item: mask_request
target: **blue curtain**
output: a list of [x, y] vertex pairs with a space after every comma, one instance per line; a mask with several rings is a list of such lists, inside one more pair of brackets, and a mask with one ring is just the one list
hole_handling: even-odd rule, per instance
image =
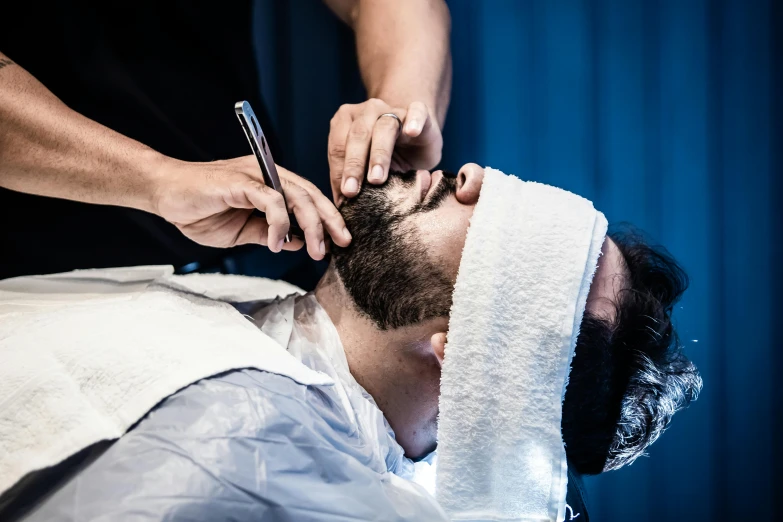
[[[777, 264], [783, 257], [781, 138], [781, 3], [776, 0], [595, 0], [452, 0], [454, 76], [452, 102], [446, 126], [443, 166], [454, 169], [470, 161], [571, 190], [593, 200], [612, 222], [630, 221], [646, 231], [679, 259], [691, 276], [691, 287], [676, 312], [676, 322], [687, 351], [701, 370], [706, 385], [701, 398], [687, 411], [677, 415], [669, 431], [634, 466], [588, 480], [590, 515], [601, 521], [653, 521], [780, 520], [777, 482], [781, 459], [783, 389], [778, 383], [783, 364], [783, 347], [773, 329], [781, 325], [783, 282]], [[284, 164], [317, 181], [328, 191], [326, 155], [327, 122], [340, 103], [363, 99], [355, 67], [351, 36], [318, 1], [260, 2], [258, 53], [263, 65], [262, 82], [283, 143]]]

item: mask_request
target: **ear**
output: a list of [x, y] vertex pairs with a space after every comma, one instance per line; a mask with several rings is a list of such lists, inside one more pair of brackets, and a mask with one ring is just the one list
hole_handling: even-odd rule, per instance
[[445, 352], [445, 347], [447, 340], [447, 332], [439, 332], [432, 335], [431, 339], [431, 343], [433, 351], [438, 359], [442, 366]]

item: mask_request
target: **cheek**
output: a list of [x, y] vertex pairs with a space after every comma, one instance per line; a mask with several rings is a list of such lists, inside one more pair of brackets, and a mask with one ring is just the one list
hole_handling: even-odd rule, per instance
[[418, 229], [419, 236], [428, 250], [432, 261], [439, 264], [450, 278], [455, 282], [465, 241], [470, 218], [473, 212], [473, 206], [462, 205], [455, 201], [450, 201], [435, 210], [417, 217], [416, 225]]

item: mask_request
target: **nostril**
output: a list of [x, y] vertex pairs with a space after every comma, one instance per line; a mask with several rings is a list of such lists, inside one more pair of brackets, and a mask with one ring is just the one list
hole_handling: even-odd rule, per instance
[[460, 188], [464, 186], [467, 180], [466, 179], [466, 175], [464, 172], [460, 172], [458, 176], [457, 185], [458, 183], [458, 188]]

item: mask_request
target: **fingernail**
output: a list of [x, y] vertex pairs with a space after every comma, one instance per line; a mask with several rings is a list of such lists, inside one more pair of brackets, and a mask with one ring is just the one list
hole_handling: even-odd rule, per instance
[[322, 256], [325, 255], [325, 245], [324, 241], [321, 241], [319, 245], [319, 251]]
[[279, 252], [282, 250], [284, 243], [284, 238], [280, 239], [277, 245], [277, 252]]
[[409, 122], [407, 126], [407, 130], [408, 132], [412, 132], [417, 131], [420, 127], [419, 122], [415, 120], [413, 120]]
[[378, 182], [382, 180], [383, 178], [383, 168], [379, 165], [375, 165], [372, 169], [369, 175], [369, 180], [374, 182]]
[[346, 181], [345, 186], [345, 190], [350, 193], [357, 193], [359, 188], [357, 180], [354, 178], [348, 178]]
[[352, 238], [351, 234], [350, 233], [347, 228], [343, 228], [343, 234], [347, 239], [351, 240]]

